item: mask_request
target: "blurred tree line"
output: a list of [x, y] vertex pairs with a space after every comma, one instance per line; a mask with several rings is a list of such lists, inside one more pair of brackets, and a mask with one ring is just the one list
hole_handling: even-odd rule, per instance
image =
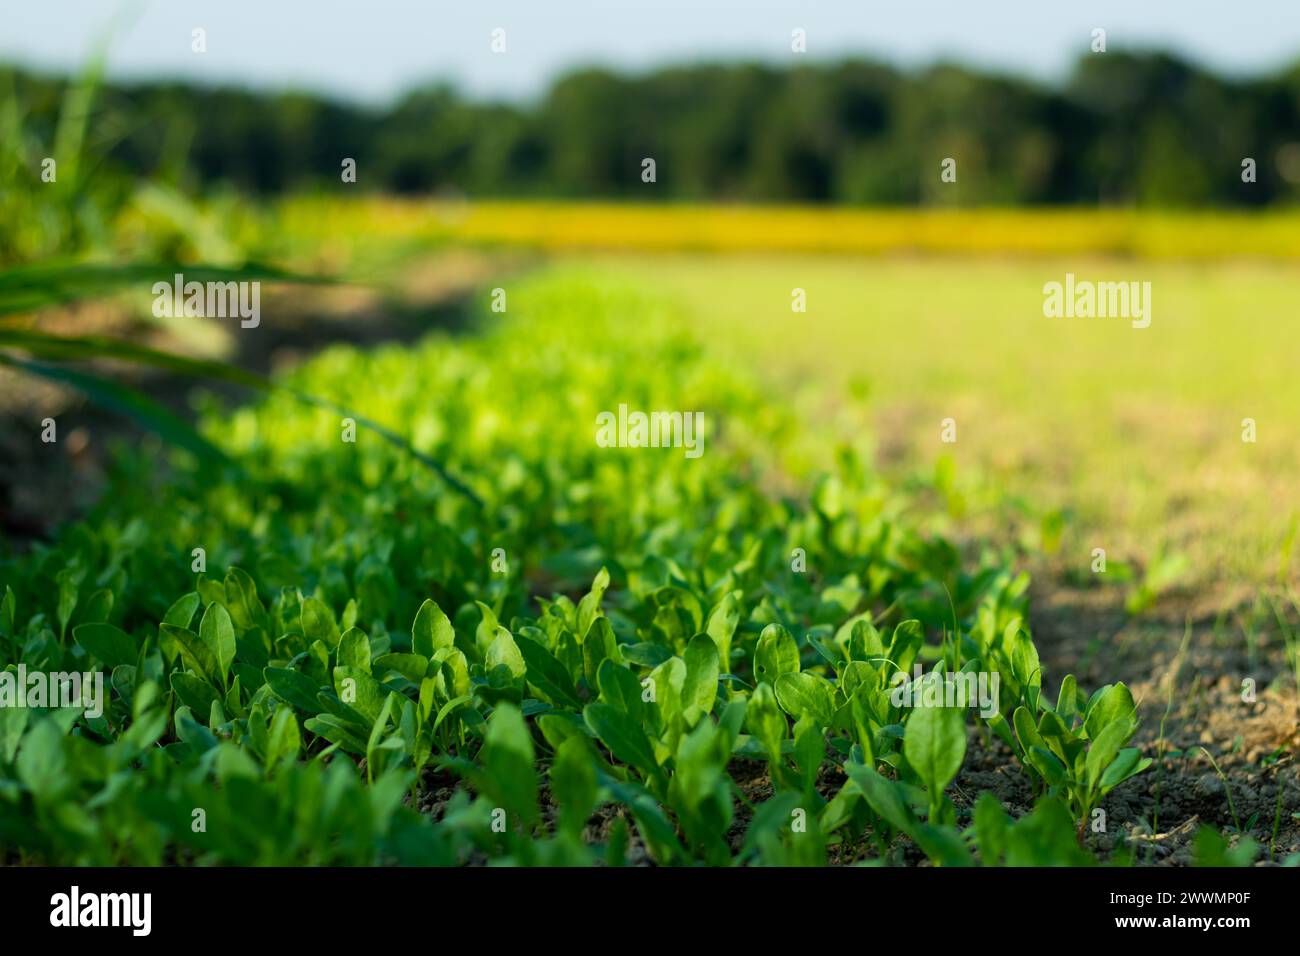
[[[1062, 87], [950, 65], [909, 72], [865, 60], [787, 69], [752, 64], [680, 66], [632, 76], [592, 68], [564, 75], [534, 104], [473, 102], [446, 85], [418, 89], [384, 110], [300, 93], [266, 93], [165, 83], [106, 84], [97, 98], [93, 127], [104, 149], [98, 159], [138, 175], [162, 178], [193, 190], [222, 185], [260, 194], [337, 185], [344, 156], [357, 160], [358, 188], [406, 193], [446, 190], [494, 196], [979, 205], [1045, 204], [1260, 205], [1300, 199], [1300, 63], [1275, 75], [1243, 79], [1218, 76], [1169, 54], [1113, 52], [1083, 57]], [[16, 72], [12, 89], [30, 127], [54, 129], [66, 80]], [[957, 185], [939, 182], [944, 157], [958, 159]], [[657, 185], [640, 181], [643, 157], [657, 160]], [[1242, 161], [1257, 160], [1257, 183], [1242, 183]]]

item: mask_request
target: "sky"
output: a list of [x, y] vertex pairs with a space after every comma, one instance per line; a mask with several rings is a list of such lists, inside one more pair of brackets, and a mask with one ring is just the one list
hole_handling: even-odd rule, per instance
[[[911, 67], [945, 59], [1053, 80], [1063, 78], [1079, 55], [1088, 52], [1093, 28], [1106, 29], [1108, 49], [1164, 47], [1233, 75], [1258, 73], [1300, 60], [1300, 0], [796, 0], [113, 0], [0, 0], [0, 60], [58, 72], [74, 70], [107, 35], [109, 76], [120, 78], [181, 78], [204, 83], [304, 89], [380, 104], [419, 84], [446, 80], [475, 96], [522, 99], [538, 96], [559, 72], [585, 64], [639, 71], [675, 61], [747, 59], [791, 63], [791, 30], [806, 30], [808, 61], [863, 55]], [[191, 50], [193, 29], [206, 30], [206, 53]], [[505, 53], [492, 53], [492, 31], [505, 30]]]

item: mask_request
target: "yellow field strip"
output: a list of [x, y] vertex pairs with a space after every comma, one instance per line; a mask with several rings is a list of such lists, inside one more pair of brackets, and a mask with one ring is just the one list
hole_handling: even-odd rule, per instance
[[278, 209], [281, 226], [292, 235], [346, 234], [396, 238], [409, 237], [554, 249], [596, 249], [729, 252], [754, 251], [863, 254], [898, 253], [1045, 255], [1080, 253], [1161, 258], [1247, 258], [1300, 259], [1300, 212], [1146, 212], [1110, 209], [966, 210], [536, 202], [408, 200], [368, 197], [353, 200], [301, 197], [285, 201]]

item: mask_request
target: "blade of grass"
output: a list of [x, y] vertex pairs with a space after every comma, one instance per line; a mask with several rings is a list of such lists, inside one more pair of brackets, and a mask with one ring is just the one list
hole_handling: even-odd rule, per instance
[[231, 460], [218, 448], [206, 439], [180, 418], [139, 391], [116, 382], [78, 370], [20, 359], [0, 353], [0, 363], [46, 379], [74, 387], [101, 405], [128, 415], [159, 434], [169, 443], [191, 452], [204, 462], [224, 465], [231, 464]]
[[329, 284], [333, 281], [327, 278], [300, 275], [257, 263], [231, 268], [188, 266], [177, 263], [142, 263], [120, 264], [56, 262], [12, 268], [0, 272], [0, 317], [35, 311], [50, 306], [66, 304], [88, 298], [122, 291], [133, 286], [142, 287], [161, 281], [171, 282], [174, 274], [183, 273], [187, 282], [217, 282], [255, 280], [298, 283]]

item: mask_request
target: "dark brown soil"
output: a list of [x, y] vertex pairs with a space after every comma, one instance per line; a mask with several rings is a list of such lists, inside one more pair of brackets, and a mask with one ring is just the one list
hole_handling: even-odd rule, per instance
[[[1083, 688], [1091, 689], [1122, 679], [1134, 693], [1142, 723], [1134, 742], [1157, 761], [1148, 771], [1118, 788], [1105, 802], [1110, 832], [1097, 838], [1098, 849], [1111, 847], [1118, 827], [1150, 849], [1142, 861], [1165, 865], [1190, 864], [1190, 841], [1199, 825], [1210, 825], [1234, 836], [1248, 835], [1260, 844], [1264, 862], [1300, 852], [1300, 705], [1280, 634], [1261, 628], [1250, 646], [1234, 623], [1242, 613], [1206, 615], [1205, 600], [1173, 596], [1160, 602], [1150, 614], [1131, 619], [1100, 591], [1037, 587], [1031, 594], [1031, 624], [1052, 692], [1066, 673], [1074, 673]], [[1253, 701], [1243, 691], [1245, 681], [1254, 681]]]

